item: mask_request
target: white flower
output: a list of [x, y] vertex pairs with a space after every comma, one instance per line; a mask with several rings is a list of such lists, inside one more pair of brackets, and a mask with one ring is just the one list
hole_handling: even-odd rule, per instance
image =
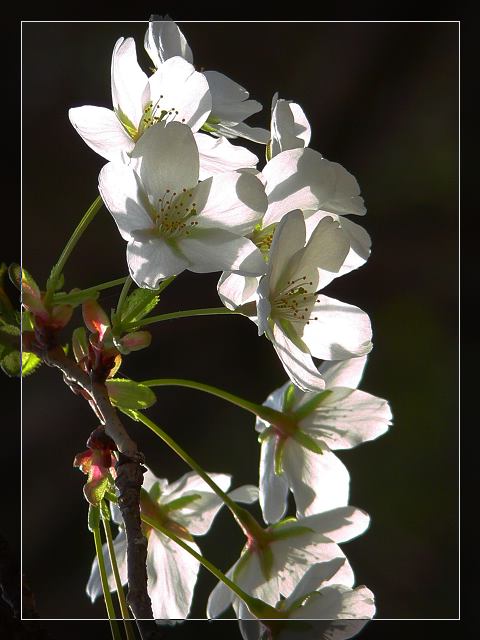
[[[256, 101], [249, 99], [249, 94], [247, 90], [223, 74], [216, 71], [205, 71], [204, 75], [207, 80], [212, 99], [212, 109], [208, 120], [203, 129], [216, 135], [221, 135], [232, 138], [239, 136], [257, 142], [265, 144], [269, 141], [269, 132], [265, 129], [257, 127], [253, 128], [245, 124], [244, 120], [262, 109], [262, 105]], [[193, 54], [183, 34], [175, 23], [168, 19], [162, 20], [156, 16], [152, 16], [145, 36], [145, 48], [156, 67], [173, 57], [180, 55], [193, 64]]]
[[[293, 591], [285, 599], [278, 602], [276, 607], [282, 615], [282, 622], [272, 620], [270, 624], [266, 621], [262, 622], [254, 618], [242, 602], [239, 606], [239, 622], [242, 635], [245, 640], [257, 640], [271, 638], [278, 640], [319, 640], [323, 638], [335, 638], [335, 640], [344, 640], [351, 637], [360, 630], [375, 613], [374, 595], [367, 587], [362, 586], [352, 589], [343, 585], [332, 584], [326, 586], [327, 581], [332, 579], [343, 562], [339, 557], [330, 561], [313, 565], [305, 574]], [[332, 624], [336, 620], [364, 620], [364, 623], [349, 625]], [[309, 624], [284, 623], [284, 620], [310, 620]]]
[[[369, 516], [364, 512], [353, 507], [344, 507], [296, 520], [288, 519], [263, 530], [253, 532], [248, 538], [240, 558], [226, 574], [247, 593], [262, 600], [268, 604], [275, 606], [282, 596], [287, 596], [292, 592], [311, 565], [340, 558], [344, 561], [331, 579], [326, 581], [325, 585], [337, 583], [351, 588], [354, 583], [353, 571], [337, 543], [345, 542], [363, 533], [369, 525]], [[220, 581], [209, 596], [206, 615], [210, 618], [219, 616], [231, 603], [237, 612], [241, 601]]]
[[252, 153], [244, 147], [231, 144], [228, 139], [222, 136], [218, 137], [213, 137], [203, 133], [198, 132], [194, 134], [200, 156], [200, 169], [199, 176], [200, 180], [228, 171], [234, 171], [244, 168], [255, 168], [258, 162], [258, 158]]
[[180, 273], [186, 269], [200, 273], [227, 269], [248, 275], [259, 275], [265, 271], [265, 264], [259, 251], [251, 241], [241, 236], [249, 232], [266, 209], [266, 199], [262, 183], [251, 173], [225, 172], [198, 183], [199, 171], [199, 156], [193, 133], [189, 127], [177, 122], [167, 123], [160, 122], [146, 131], [135, 146], [130, 165], [112, 162], [103, 167], [99, 176], [99, 190], [106, 205], [113, 216], [121, 235], [127, 242], [127, 260], [132, 279], [141, 287], [156, 288], [160, 280]]
[[[307, 239], [321, 220], [326, 217], [331, 217], [336, 221], [349, 246], [349, 251], [337, 274], [344, 275], [364, 264], [370, 255], [371, 240], [369, 234], [359, 225], [346, 218], [347, 214], [364, 215], [366, 211], [356, 178], [340, 165], [327, 160], [314, 150], [307, 148], [295, 148], [282, 151], [268, 162], [259, 177], [264, 183], [268, 201], [268, 208], [262, 220], [249, 236], [267, 259], [275, 229], [279, 221], [290, 211], [299, 209], [304, 213], [307, 229]], [[233, 274], [223, 273], [218, 284], [218, 293], [224, 305], [232, 309], [254, 299], [258, 281]]]
[[338, 272], [349, 250], [348, 242], [335, 221], [327, 216], [320, 221], [307, 242], [304, 218], [300, 211], [293, 211], [282, 218], [275, 231], [270, 251], [267, 273], [261, 278], [258, 288], [257, 317], [251, 317], [258, 325], [259, 336], [265, 333], [272, 343], [285, 369], [293, 382], [304, 390], [322, 390], [326, 384], [313, 363], [312, 356], [327, 360], [340, 360], [368, 353], [372, 348], [369, 316], [358, 308], [318, 293]]
[[387, 401], [364, 392], [357, 390], [367, 360], [366, 356], [335, 362], [326, 362], [320, 366], [319, 371], [325, 381], [326, 390], [319, 393], [303, 392], [288, 382], [268, 396], [264, 405], [284, 413], [287, 428], [282, 428], [282, 424], [273, 425], [257, 417], [256, 428], [261, 434], [260, 491], [260, 503], [265, 521], [269, 523], [279, 521], [286, 513], [289, 488], [293, 492], [297, 509], [297, 516], [308, 515], [348, 504], [349, 474], [342, 462], [333, 454], [332, 450], [352, 448], [364, 442], [372, 440], [386, 432], [391, 422], [392, 415]]
[[[192, 537], [206, 534], [223, 502], [197, 474], [190, 472], [172, 484], [156, 477], [150, 470], [144, 475], [143, 492], [141, 498], [141, 511], [152, 520], [156, 520], [186, 542], [195, 552], [202, 554], [195, 542]], [[188, 615], [199, 568], [199, 562], [185, 550], [159, 531], [143, 524], [148, 539], [147, 556], [148, 591], [152, 602], [154, 617], [158, 619], [183, 619]], [[122, 585], [127, 583], [126, 539], [118, 506], [112, 504], [112, 518], [121, 526], [114, 545]], [[87, 593], [93, 602], [102, 592], [98, 563], [95, 558], [87, 585]], [[243, 486], [229, 494], [234, 500], [250, 503], [256, 500], [255, 487]], [[103, 548], [110, 590], [115, 591], [116, 587], [106, 544]], [[226, 492], [232, 479], [228, 475], [211, 473], [210, 477]]]
[[159, 121], [178, 121], [188, 125], [193, 131], [197, 131], [204, 123], [209, 116], [212, 103], [208, 84], [203, 74], [197, 72], [191, 64], [179, 56], [173, 57], [159, 66], [155, 73], [149, 78], [138, 65], [134, 40], [130, 38], [120, 38], [116, 43], [113, 51], [111, 73], [113, 111], [102, 107], [86, 106], [69, 109], [70, 121], [88, 146], [108, 160], [120, 160], [123, 154], [131, 152], [136, 142], [148, 127]]

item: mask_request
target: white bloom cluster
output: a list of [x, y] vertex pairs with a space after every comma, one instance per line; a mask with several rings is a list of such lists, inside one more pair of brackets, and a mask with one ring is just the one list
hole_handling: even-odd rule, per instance
[[[149, 78], [139, 66], [133, 38], [119, 38], [113, 50], [111, 73], [113, 109], [89, 106], [70, 109], [70, 121], [88, 145], [108, 161], [99, 174], [99, 191], [127, 245], [127, 261], [131, 277], [139, 287], [155, 289], [164, 279], [187, 270], [199, 273], [222, 271], [217, 290], [224, 305], [249, 317], [271, 342], [290, 380], [264, 402], [281, 419], [256, 419], [261, 445], [259, 489], [260, 504], [267, 527], [245, 527], [247, 541], [240, 558], [226, 574], [247, 593], [276, 608], [283, 619], [370, 619], [375, 613], [373, 594], [364, 586], [355, 588], [352, 569], [339, 545], [364, 532], [370, 522], [367, 514], [349, 505], [349, 473], [332, 451], [349, 448], [382, 435], [392, 422], [388, 402], [357, 389], [372, 345], [370, 320], [363, 310], [320, 293], [331, 281], [363, 265], [369, 257], [371, 242], [367, 231], [346, 216], [366, 214], [358, 183], [346, 169], [310, 148], [311, 127], [299, 104], [273, 96], [270, 130], [248, 126], [244, 120], [262, 108], [243, 87], [217, 71], [197, 72], [187, 40], [173, 21], [153, 18], [145, 35], [145, 48], [156, 69]], [[149, 474], [145, 478], [145, 509], [151, 511], [198, 552], [193, 536], [206, 534], [222, 502], [194, 473], [171, 485]], [[148, 586], [156, 618], [184, 618], [189, 614], [199, 562], [152, 527], [148, 531]], [[259, 638], [268, 628], [253, 619], [246, 605], [221, 582], [208, 598], [207, 616], [217, 617], [231, 604], [242, 623], [242, 632], [247, 639]], [[266, 146], [267, 163], [260, 169], [256, 155], [229, 140], [240, 137]], [[122, 580], [126, 581], [124, 533], [121, 528], [115, 543]], [[94, 563], [87, 590], [93, 600], [101, 593], [98, 565]], [[253, 502], [259, 492], [245, 486], [230, 495], [236, 500]], [[295, 498], [296, 518], [285, 518], [289, 489]], [[211, 474], [223, 490], [229, 490], [229, 476]], [[288, 628], [278, 627], [275, 637], [288, 638]], [[312, 358], [325, 361], [319, 368]]]

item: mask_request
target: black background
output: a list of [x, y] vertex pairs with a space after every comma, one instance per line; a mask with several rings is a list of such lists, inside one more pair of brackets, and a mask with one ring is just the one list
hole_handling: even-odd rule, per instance
[[[457, 409], [457, 249], [458, 25], [454, 23], [368, 23], [238, 24], [186, 23], [181, 26], [194, 52], [196, 65], [220, 70], [247, 87], [266, 107], [254, 123], [266, 126], [272, 92], [301, 103], [314, 129], [311, 147], [350, 170], [359, 180], [369, 213], [362, 222], [373, 238], [373, 254], [366, 266], [329, 286], [328, 294], [362, 307], [370, 314], [374, 330], [374, 347], [361, 388], [391, 400], [395, 423], [390, 432], [374, 443], [340, 455], [352, 475], [351, 503], [368, 510], [373, 523], [365, 535], [344, 547], [360, 582], [368, 585], [376, 595], [379, 618], [450, 618], [458, 616], [457, 561], [458, 424]], [[117, 36], [135, 36], [142, 63], [149, 64], [142, 47], [145, 25], [129, 23], [77, 24], [28, 23], [23, 25], [23, 263], [42, 284], [78, 219], [94, 197], [98, 173], [104, 161], [84, 145], [67, 120], [67, 108], [87, 103], [110, 107], [110, 54]], [[35, 592], [42, 617], [80, 618], [103, 617], [103, 604], [90, 605], [84, 591], [92, 556], [92, 544], [85, 523], [86, 506], [80, 494], [84, 478], [70, 465], [95, 423], [88, 409], [63, 386], [56, 372], [45, 369], [24, 382], [23, 457], [23, 568]], [[207, 381], [259, 402], [286, 377], [268, 342], [256, 336], [255, 325], [239, 317], [185, 319], [156, 326], [152, 350], [132, 355], [124, 364], [125, 373], [135, 378], [178, 376]], [[234, 473], [235, 485], [255, 481], [258, 449], [250, 417], [190, 390], [164, 390], [149, 415], [167, 428], [207, 469]], [[102, 211], [82, 240], [66, 268], [67, 287], [90, 285], [125, 274], [124, 245], [108, 213]], [[216, 274], [198, 276], [185, 272], [164, 296], [162, 310], [217, 305]], [[243, 540], [225, 513], [221, 513], [207, 538], [198, 540], [205, 555], [226, 569], [237, 556]], [[132, 430], [155, 473], [173, 480], [187, 470], [161, 444], [134, 424]], [[191, 614], [203, 618], [206, 598], [215, 581], [202, 571]], [[116, 303], [113, 296], [104, 298], [106, 305]]]

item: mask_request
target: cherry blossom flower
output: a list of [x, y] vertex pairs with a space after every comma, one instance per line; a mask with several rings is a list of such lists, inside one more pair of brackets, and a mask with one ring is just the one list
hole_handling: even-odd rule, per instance
[[[340, 508], [300, 519], [288, 519], [260, 530], [252, 531], [238, 561], [230, 568], [226, 575], [235, 582], [247, 593], [273, 606], [284, 596], [291, 594], [310, 566], [322, 562], [328, 562], [339, 557], [343, 561], [333, 576], [324, 582], [325, 586], [332, 584], [340, 584], [346, 587], [353, 587], [354, 577], [350, 566], [338, 544], [352, 539], [365, 531], [369, 523], [369, 516], [361, 510], [350, 506]], [[206, 615], [210, 618], [218, 617], [228, 606], [233, 605], [238, 617], [240, 599], [220, 581], [209, 596]]]
[[172, 57], [158, 68], [152, 76], [148, 77], [138, 65], [134, 38], [119, 38], [114, 47], [111, 70], [113, 111], [104, 107], [86, 106], [69, 109], [70, 121], [88, 146], [108, 160], [120, 160], [123, 154], [131, 152], [139, 139], [148, 128], [159, 121], [179, 121], [189, 126], [193, 131], [197, 131], [209, 116], [211, 108], [211, 97], [206, 78], [194, 69], [193, 65], [179, 56]]
[[[257, 101], [249, 99], [249, 92], [240, 85], [223, 74], [216, 71], [204, 71], [203, 75], [207, 80], [212, 99], [212, 109], [207, 121], [202, 128], [215, 135], [221, 135], [231, 138], [241, 137], [264, 144], [268, 142], [269, 132], [265, 129], [257, 127], [251, 127], [243, 121], [263, 108]], [[183, 34], [177, 25], [171, 20], [152, 16], [145, 37], [145, 49], [157, 68], [174, 56], [181, 56], [190, 63], [193, 63], [193, 54]]]
[[[223, 502], [199, 476], [191, 471], [170, 485], [167, 480], [157, 478], [150, 470], [144, 476], [143, 490], [141, 497], [141, 512], [182, 538], [193, 550], [202, 554], [193, 537], [205, 535], [209, 530]], [[152, 603], [154, 617], [158, 619], [185, 619], [189, 612], [199, 569], [199, 562], [185, 550], [157, 529], [143, 524], [144, 532], [148, 539], [147, 557], [148, 590]], [[127, 583], [126, 538], [119, 509], [112, 502], [111, 511], [113, 519], [120, 527], [118, 535], [113, 542], [122, 585]], [[95, 558], [87, 585], [87, 593], [93, 602], [102, 592], [98, 563]], [[257, 488], [247, 485], [228, 494], [233, 500], [250, 503], [257, 499]], [[107, 548], [105, 544], [103, 549], [110, 591], [115, 591], [116, 587]], [[210, 476], [222, 490], [227, 491], [231, 482], [230, 475], [211, 473]]]
[[132, 279], [141, 287], [156, 288], [160, 280], [187, 270], [201, 273], [226, 269], [248, 275], [259, 275], [265, 271], [265, 264], [259, 251], [252, 241], [242, 236], [250, 231], [266, 209], [267, 203], [262, 183], [251, 173], [225, 172], [198, 183], [199, 173], [199, 154], [191, 128], [178, 122], [167, 123], [160, 122], [146, 131], [134, 148], [130, 165], [111, 162], [102, 168], [99, 178], [99, 189], [105, 203], [115, 220], [121, 235], [127, 242], [127, 261]]
[[325, 381], [326, 390], [319, 393], [303, 392], [289, 382], [269, 395], [264, 405], [285, 413], [285, 424], [272, 425], [257, 417], [256, 428], [261, 435], [260, 490], [260, 503], [265, 521], [270, 523], [279, 521], [286, 513], [289, 488], [294, 494], [298, 517], [308, 515], [348, 504], [349, 475], [344, 465], [331, 450], [348, 449], [376, 438], [386, 432], [391, 422], [392, 414], [387, 401], [357, 389], [367, 360], [367, 355], [342, 361], [323, 363], [318, 370]]

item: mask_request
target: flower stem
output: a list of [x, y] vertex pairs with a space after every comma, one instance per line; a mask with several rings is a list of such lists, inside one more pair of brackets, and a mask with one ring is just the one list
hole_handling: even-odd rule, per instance
[[122, 617], [124, 621], [125, 630], [128, 640], [135, 640], [135, 636], [128, 621], [131, 619], [119, 573], [113, 542], [112, 534], [109, 520], [103, 516], [103, 511], [102, 513], [102, 520], [104, 528], [110, 560], [115, 581], [118, 599]]
[[77, 291], [73, 293], [62, 293], [54, 294], [53, 299], [53, 303], [64, 304], [68, 304], [72, 300], [73, 300], [80, 295], [83, 295], [91, 293], [93, 294], [98, 291], [110, 288], [124, 284], [128, 276], [103, 283], [98, 284], [98, 285]]
[[121, 635], [116, 620], [116, 616], [112, 599], [108, 584], [108, 580], [106, 571], [99, 526], [93, 528], [93, 533], [96, 553], [105, 603], [109, 620], [112, 636], [116, 640], [121, 640]]
[[164, 386], [176, 386], [194, 389], [208, 393], [227, 401], [254, 414], [270, 423], [276, 423], [284, 421], [286, 417], [284, 414], [271, 408], [251, 402], [247, 400], [223, 390], [207, 384], [191, 380], [171, 378], [164, 378], [162, 379], [154, 379], [143, 381], [140, 383], [148, 387]]
[[47, 282], [47, 290], [45, 298], [45, 304], [50, 303], [60, 275], [72, 251], [80, 238], [88, 226], [100, 209], [103, 203], [101, 196], [98, 196], [91, 205], [82, 218], [63, 250], [57, 262], [53, 268]]
[[[145, 318], [145, 319], [132, 323], [132, 326], [138, 327], [172, 319], [206, 315], [237, 314], [237, 311], [233, 311], [224, 307], [218, 307], [216, 308], [210, 308], [187, 310], [164, 314]], [[128, 324], [125, 328], [128, 330]]]

